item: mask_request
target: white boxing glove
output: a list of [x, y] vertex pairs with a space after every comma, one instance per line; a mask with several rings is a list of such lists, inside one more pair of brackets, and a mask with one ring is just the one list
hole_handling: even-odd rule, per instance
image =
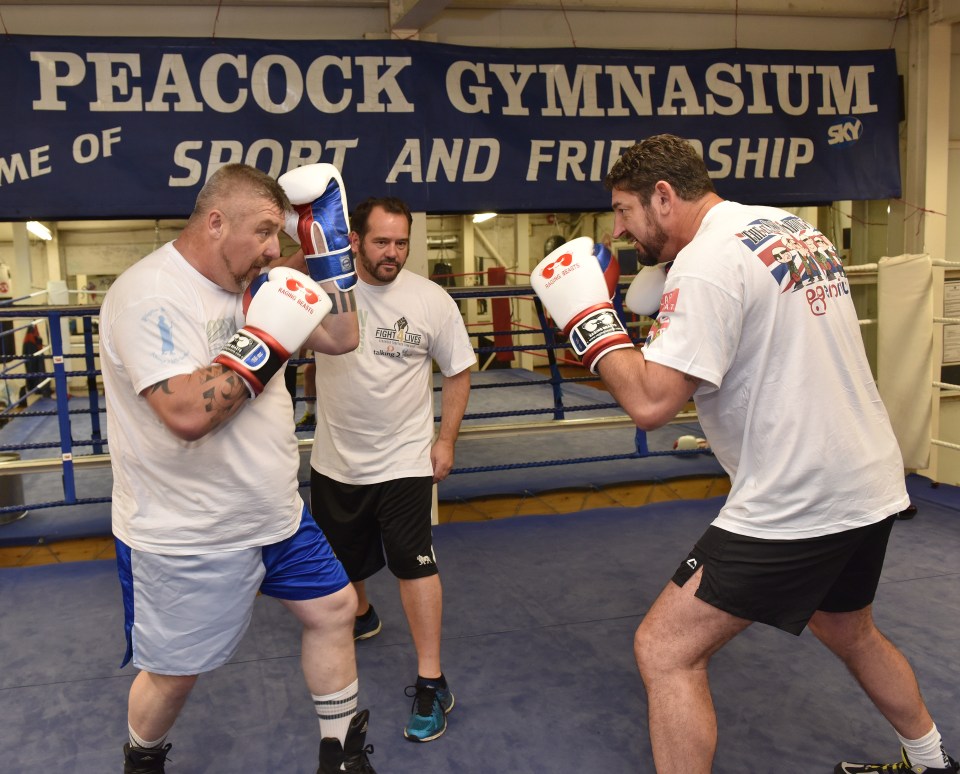
[[259, 395], [269, 381], [299, 349], [332, 307], [332, 300], [309, 276], [288, 267], [277, 267], [270, 271], [265, 282], [259, 285], [247, 308], [245, 323], [224, 346], [214, 361], [236, 372], [244, 381], [253, 397]]
[[597, 364], [604, 355], [615, 349], [635, 347], [609, 299], [609, 292], [603, 270], [593, 252], [594, 242], [588, 237], [580, 237], [563, 245], [552, 252], [537, 265], [531, 274], [531, 285], [551, 316], [569, 339], [574, 351], [592, 373], [596, 373]]
[[667, 266], [660, 264], [652, 266], [644, 266], [631, 283], [624, 299], [624, 306], [635, 314], [652, 317], [658, 314], [667, 274]]
[[620, 267], [617, 257], [613, 254], [609, 248], [602, 244], [598, 243], [593, 247], [593, 252], [603, 272], [609, 295], [611, 302], [615, 299], [618, 287], [620, 276]]
[[318, 282], [335, 281], [340, 290], [351, 290], [356, 282], [354, 259], [350, 247], [348, 210], [343, 181], [337, 168], [330, 163], [316, 163], [295, 168], [280, 176], [278, 181], [294, 208], [294, 212], [286, 215], [285, 230], [303, 249], [310, 277]]

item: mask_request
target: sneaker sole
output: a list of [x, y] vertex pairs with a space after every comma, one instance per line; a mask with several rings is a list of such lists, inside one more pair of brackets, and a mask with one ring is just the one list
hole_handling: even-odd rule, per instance
[[404, 729], [404, 737], [409, 741], [416, 743], [424, 743], [432, 741], [440, 737], [445, 733], [447, 727], [446, 720], [441, 729], [434, 735], [427, 737], [418, 737], [408, 734], [407, 729]]
[[357, 641], [365, 640], [371, 638], [380, 633], [382, 629], [382, 623], [378, 623], [376, 629], [354, 636], [354, 640]]

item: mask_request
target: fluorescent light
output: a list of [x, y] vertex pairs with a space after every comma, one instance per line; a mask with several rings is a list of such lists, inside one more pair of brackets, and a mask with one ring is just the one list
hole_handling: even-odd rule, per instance
[[39, 222], [35, 221], [28, 221], [26, 225], [27, 230], [35, 236], [45, 241], [48, 241], [52, 239], [52, 233], [46, 226]]
[[493, 212], [488, 212], [484, 213], [478, 213], [473, 216], [473, 223], [481, 223], [497, 216], [497, 213]]

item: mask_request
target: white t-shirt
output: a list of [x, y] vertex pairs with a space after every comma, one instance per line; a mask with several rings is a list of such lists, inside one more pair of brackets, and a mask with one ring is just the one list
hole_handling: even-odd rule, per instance
[[714, 524], [735, 533], [770, 539], [798, 539], [833, 533], [873, 523], [908, 507], [901, 454], [867, 360], [849, 285], [833, 246], [809, 224], [783, 210], [724, 202], [710, 209], [693, 241], [679, 253], [667, 277], [660, 313], [643, 349], [646, 359], [703, 379], [694, 396], [700, 422], [714, 453], [732, 479], [732, 489]]
[[434, 413], [432, 361], [436, 361], [443, 376], [453, 376], [475, 364], [476, 357], [457, 305], [441, 286], [412, 272], [401, 270], [396, 279], [387, 285], [370, 285], [358, 279], [354, 289], [360, 325], [360, 344], [355, 351], [335, 356], [317, 354], [317, 425], [310, 463], [316, 471], [345, 484], [370, 484], [407, 477], [432, 475], [430, 451], [434, 435]]
[[156, 554], [198, 554], [272, 544], [291, 536], [298, 527], [302, 506], [297, 483], [299, 460], [291, 401], [280, 374], [269, 382], [262, 394], [247, 403], [226, 423], [197, 441], [188, 442], [175, 437], [165, 426], [139, 393], [160, 381], [208, 365], [243, 321], [240, 295], [222, 289], [196, 271], [169, 242], [122, 273], [107, 292], [100, 313], [100, 351], [106, 398], [108, 437], [113, 473], [112, 513], [114, 534], [131, 547]]

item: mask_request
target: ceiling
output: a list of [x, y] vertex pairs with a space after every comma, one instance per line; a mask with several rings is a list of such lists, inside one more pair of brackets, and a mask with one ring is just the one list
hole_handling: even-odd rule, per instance
[[[420, 26], [447, 9], [520, 9], [611, 10], [674, 13], [723, 14], [833, 17], [875, 19], [892, 19], [906, 13], [907, 8], [917, 5], [920, 0], [161, 0], [50, 0], [4, 0], [2, 6], [139, 6], [284, 7], [387, 8], [399, 18], [415, 16], [423, 20]], [[931, 0], [932, 5], [951, 6], [957, 0]]]

